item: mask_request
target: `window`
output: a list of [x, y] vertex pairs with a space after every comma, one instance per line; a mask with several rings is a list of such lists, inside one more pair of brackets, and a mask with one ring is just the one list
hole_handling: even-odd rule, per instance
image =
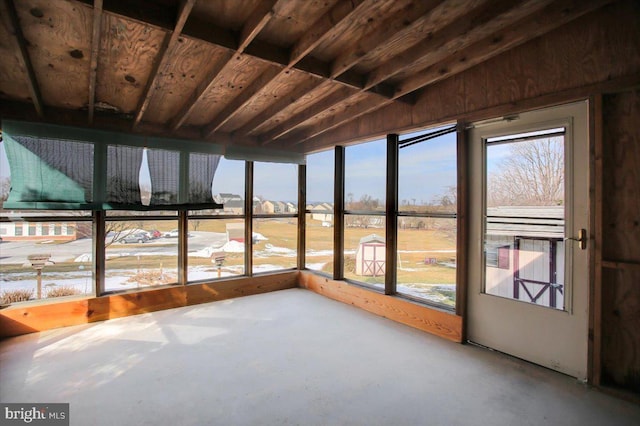
[[492, 137], [485, 140], [485, 153], [486, 157], [484, 242], [485, 266], [485, 293], [513, 299], [561, 310], [565, 309], [565, 189], [565, 128], [552, 128], [521, 133]]
[[307, 156], [307, 190], [306, 223], [306, 242], [305, 267], [309, 269], [329, 273], [333, 272], [333, 247], [334, 213], [333, 197], [334, 193], [334, 152], [331, 150]]
[[396, 268], [397, 284], [396, 289], [398, 293], [450, 307], [455, 307], [456, 279], [457, 213], [457, 143], [455, 134], [450, 126], [401, 137], [398, 159], [399, 163], [397, 250], [397, 264]]
[[254, 219], [252, 224], [253, 232], [252, 240], [253, 248], [253, 273], [258, 273], [291, 268], [295, 268], [297, 264], [298, 196], [298, 166], [291, 164], [254, 162], [254, 200], [253, 205]]
[[[70, 219], [70, 212], [19, 212], [23, 216], [18, 218], [16, 212], [9, 213], [3, 210], [0, 215], [0, 228], [3, 232], [2, 247], [3, 256], [0, 260], [0, 304], [16, 303], [32, 300], [88, 295], [94, 292], [92, 269], [92, 256], [93, 238], [90, 218], [78, 216]], [[52, 228], [61, 229], [64, 224], [77, 230], [71, 234], [54, 234], [48, 231]], [[26, 234], [22, 232], [25, 225], [28, 230]]]
[[175, 212], [168, 211], [165, 215], [154, 215], [162, 212], [119, 212], [108, 215], [105, 225], [105, 291], [110, 292], [131, 289], [142, 289], [160, 285], [174, 284], [178, 282], [178, 223]]
[[244, 215], [245, 193], [245, 161], [229, 160], [222, 158], [218, 166], [218, 170], [213, 181], [212, 191], [215, 201], [223, 205], [222, 209], [210, 209], [193, 211], [189, 211], [188, 222], [189, 235], [188, 240], [188, 259], [187, 278], [189, 282], [220, 279], [245, 274], [244, 256], [245, 250], [245, 222]]
[[345, 186], [344, 277], [356, 281], [380, 288], [384, 287], [385, 277], [385, 230], [386, 222], [385, 218], [386, 176], [386, 140], [375, 141], [345, 148]]

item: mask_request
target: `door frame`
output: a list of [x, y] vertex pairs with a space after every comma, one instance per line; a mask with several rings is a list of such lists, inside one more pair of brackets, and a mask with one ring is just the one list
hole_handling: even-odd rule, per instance
[[[484, 239], [486, 187], [485, 181], [486, 171], [486, 138], [519, 133], [542, 128], [565, 127], [565, 201], [565, 237], [575, 237], [579, 228], [590, 229], [590, 157], [589, 106], [587, 101], [581, 101], [527, 112], [504, 119], [485, 120], [473, 124], [469, 133], [469, 267], [467, 273], [468, 286], [467, 301], [467, 339], [472, 341], [553, 369], [583, 380], [587, 378], [588, 367], [589, 301], [590, 284], [589, 249], [578, 252], [577, 245], [568, 241], [565, 257], [567, 264], [565, 282], [570, 284], [565, 294], [565, 310], [561, 311], [483, 293], [485, 277], [484, 258]], [[532, 345], [532, 336], [524, 331], [525, 336], [518, 334], [518, 322], [514, 322], [508, 318], [533, 317], [546, 332], [536, 334], [537, 344]], [[579, 268], [580, 275], [573, 277], [572, 268]], [[556, 342], [558, 334], [566, 336], [561, 343]], [[574, 163], [574, 158], [579, 158], [579, 171]]]

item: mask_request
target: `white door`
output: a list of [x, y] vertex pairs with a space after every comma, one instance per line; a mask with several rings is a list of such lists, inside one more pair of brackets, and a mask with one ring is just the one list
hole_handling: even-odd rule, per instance
[[589, 185], [588, 105], [586, 101], [527, 113], [505, 119], [475, 123], [470, 133], [470, 252], [468, 316], [468, 340], [585, 380], [587, 375], [588, 331], [588, 259], [586, 245], [576, 241], [588, 235]]

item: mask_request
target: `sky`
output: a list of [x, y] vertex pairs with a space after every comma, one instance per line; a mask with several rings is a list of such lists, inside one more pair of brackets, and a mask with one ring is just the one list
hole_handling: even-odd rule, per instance
[[[399, 200], [428, 201], [446, 191], [448, 186], [456, 186], [456, 136], [454, 132], [443, 136], [401, 149], [399, 157], [400, 170], [399, 183]], [[351, 193], [356, 201], [365, 194], [384, 202], [386, 179], [386, 139], [380, 139], [375, 141], [347, 147], [345, 151], [345, 196]], [[333, 201], [333, 150], [323, 152], [307, 156], [307, 200], [312, 201]], [[401, 135], [401, 140], [426, 132]]]
[[[455, 132], [450, 134], [414, 145], [400, 150], [400, 167], [399, 200], [428, 201], [447, 190], [447, 186], [456, 186], [456, 151]], [[386, 139], [346, 147], [345, 154], [346, 175], [345, 180], [345, 195], [352, 194], [355, 201], [365, 194], [383, 202], [385, 198], [386, 164]], [[284, 201], [297, 201], [297, 166], [293, 164], [255, 162], [254, 167], [254, 195], [273, 200]], [[333, 202], [334, 149], [307, 156], [307, 201], [312, 202]], [[226, 192], [244, 195], [244, 161], [222, 159], [216, 171], [213, 183], [213, 194]], [[4, 144], [0, 142], [0, 177], [10, 174], [4, 150]], [[148, 181], [148, 170], [141, 170], [141, 181]], [[417, 134], [413, 133], [401, 136], [401, 140]]]
[[[400, 162], [401, 168], [399, 190], [399, 199], [428, 201], [446, 191], [448, 186], [456, 186], [456, 139], [455, 132], [447, 135], [405, 148], [400, 151]], [[356, 201], [366, 194], [383, 201], [385, 197], [386, 167], [386, 139], [374, 141], [347, 147], [345, 155], [346, 174], [345, 179], [345, 195], [351, 193]], [[264, 163], [255, 162], [254, 167], [254, 195], [273, 200], [284, 201], [295, 201], [297, 197], [297, 166], [292, 164]], [[307, 155], [307, 201], [312, 202], [333, 202], [334, 149]], [[222, 158], [214, 177], [213, 193], [228, 192], [242, 195], [244, 191], [244, 161], [229, 160]], [[403, 135], [401, 139], [415, 135]]]

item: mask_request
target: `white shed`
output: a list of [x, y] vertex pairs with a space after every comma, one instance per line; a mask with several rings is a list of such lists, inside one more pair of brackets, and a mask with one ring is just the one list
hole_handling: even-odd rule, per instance
[[385, 257], [386, 253], [385, 246], [385, 239], [376, 234], [372, 234], [361, 239], [356, 254], [356, 275], [365, 276], [384, 276], [385, 272]]
[[564, 220], [564, 206], [542, 207], [533, 206], [521, 207], [509, 207], [488, 208], [485, 241], [485, 267], [486, 293], [524, 301], [558, 309], [562, 309], [564, 305], [564, 267], [565, 263]]

